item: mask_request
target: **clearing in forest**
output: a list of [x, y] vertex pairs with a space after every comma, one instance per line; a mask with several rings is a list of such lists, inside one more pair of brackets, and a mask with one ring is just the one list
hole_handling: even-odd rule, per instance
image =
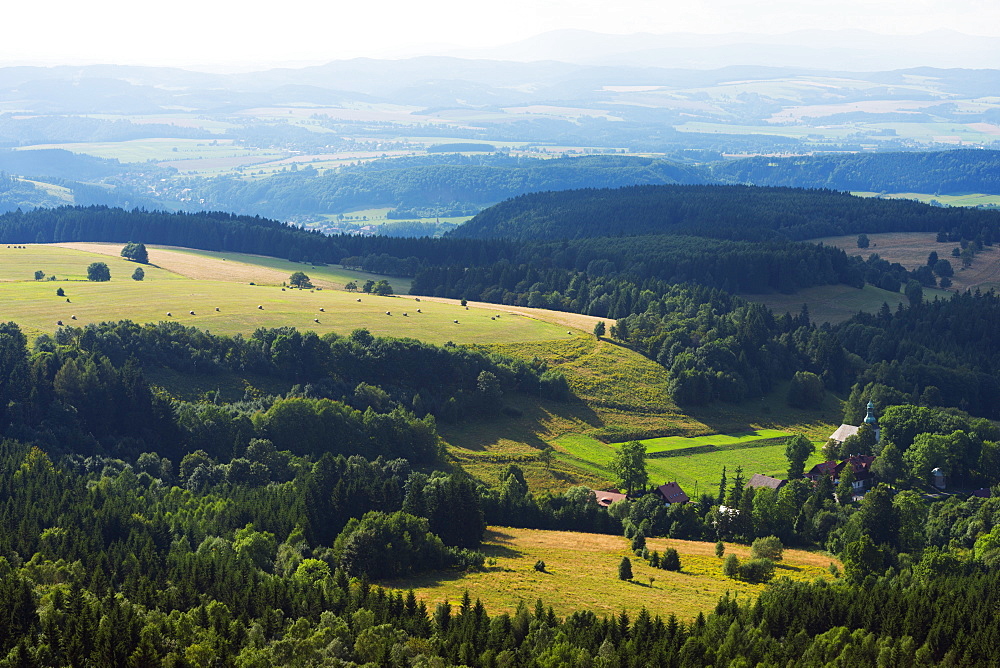
[[[395, 589], [412, 589], [432, 610], [436, 603], [447, 601], [456, 606], [466, 590], [472, 599], [481, 599], [490, 615], [515, 611], [521, 601], [531, 610], [539, 598], [561, 617], [577, 610], [588, 610], [599, 616], [615, 616], [624, 609], [632, 619], [644, 607], [653, 614], [665, 617], [672, 614], [689, 623], [700, 612], [709, 613], [727, 591], [753, 599], [768, 585], [750, 584], [722, 576], [722, 560], [715, 556], [715, 543], [656, 538], [647, 539], [647, 548], [663, 553], [668, 546], [678, 550], [682, 567], [680, 573], [653, 568], [630, 551], [628, 541], [620, 536], [599, 534], [490, 527], [482, 550], [497, 563], [480, 573], [437, 572], [379, 583]], [[838, 559], [821, 553], [787, 549], [776, 570], [776, 577], [786, 576], [796, 580], [833, 579], [828, 569], [831, 562], [841, 567]], [[623, 556], [630, 557], [634, 578], [630, 581], [618, 580], [618, 566]], [[741, 559], [749, 557], [750, 547], [726, 543], [726, 553], [734, 553]], [[545, 561], [545, 573], [534, 569], [537, 560]]]

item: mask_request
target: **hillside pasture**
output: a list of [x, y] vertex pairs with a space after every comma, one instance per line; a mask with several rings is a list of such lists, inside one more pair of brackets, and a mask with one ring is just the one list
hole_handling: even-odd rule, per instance
[[[687, 623], [701, 612], [708, 613], [727, 591], [753, 598], [768, 585], [754, 585], [723, 577], [722, 560], [714, 556], [714, 543], [651, 538], [647, 540], [648, 549], [663, 552], [668, 546], [678, 550], [682, 566], [680, 573], [653, 568], [630, 552], [628, 543], [622, 536], [493, 527], [488, 530], [483, 551], [497, 563], [485, 571], [469, 573], [439, 572], [379, 583], [394, 589], [411, 589], [431, 607], [445, 600], [456, 606], [467, 590], [473, 600], [481, 599], [490, 614], [513, 613], [522, 602], [531, 610], [538, 598], [562, 617], [576, 610], [589, 610], [599, 616], [615, 616], [624, 609], [632, 619], [644, 607], [653, 614], [665, 617], [674, 614]], [[797, 580], [832, 579], [827, 566], [840, 561], [823, 554], [786, 549], [775, 574]], [[618, 580], [618, 565], [624, 555], [630, 557], [634, 578], [630, 581]], [[726, 551], [744, 558], [749, 557], [749, 547], [727, 543]], [[545, 572], [536, 571], [533, 566], [537, 560], [545, 561]]]
[[[750, 301], [764, 304], [777, 315], [788, 313], [795, 315], [800, 314], [803, 303], [807, 305], [812, 322], [819, 324], [826, 322], [837, 324], [844, 322], [860, 312], [876, 313], [885, 302], [894, 312], [900, 304], [909, 304], [903, 293], [889, 291], [867, 284], [861, 289], [842, 284], [817, 286], [802, 289], [791, 295], [779, 294], [745, 294], [740, 296]], [[946, 298], [951, 294], [945, 290], [924, 288], [924, 297], [931, 300], [936, 296]], [[850, 239], [856, 249], [856, 236]], [[882, 251], [881, 246], [876, 251]]]
[[[930, 253], [936, 251], [939, 257], [950, 261], [955, 270], [951, 291], [962, 291], [979, 287], [987, 289], [1000, 283], [1000, 250], [996, 245], [984, 247], [983, 251], [977, 253], [970, 268], [963, 268], [960, 259], [951, 256], [952, 249], [959, 246], [958, 242], [936, 242], [936, 234], [926, 233], [881, 233], [869, 235], [870, 245], [866, 250], [857, 248], [857, 235], [815, 239], [814, 242], [841, 248], [850, 255], [860, 255], [866, 258], [873, 253], [890, 262], [897, 262], [911, 270], [925, 264]], [[935, 294], [947, 296], [947, 291], [925, 290], [925, 299]]]
[[[784, 478], [788, 465], [783, 437], [770, 436], [774, 433], [790, 435], [776, 430], [760, 430], [761, 438], [752, 438], [749, 434], [735, 435], [710, 435], [670, 440], [673, 445], [671, 449], [648, 452], [646, 462], [650, 483], [657, 485], [672, 481], [678, 482], [690, 496], [695, 497], [699, 492], [714, 490], [720, 481], [722, 468], [726, 467], [730, 478], [737, 466], [742, 467], [746, 479], [757, 473]], [[582, 434], [566, 434], [554, 440], [557, 460], [583, 469], [610, 482], [614, 479], [609, 467], [613, 456], [621, 444], [607, 444]], [[807, 463], [807, 467], [822, 460], [817, 450]]]
[[[449, 342], [486, 344], [513, 340], [534, 341], [588, 337], [576, 329], [567, 334], [566, 326], [514, 313], [495, 318], [496, 311], [462, 307], [458, 303], [417, 302], [411, 297], [383, 297], [333, 290], [283, 290], [277, 285], [259, 285], [223, 280], [191, 279], [155, 266], [144, 266], [146, 280], [139, 282], [129, 278], [137, 265], [115, 256], [95, 254], [75, 249], [38, 245], [20, 249], [0, 247], [0, 319], [17, 321], [30, 337], [54, 332], [60, 319], [64, 325], [81, 326], [88, 323], [129, 319], [139, 323], [175, 321], [219, 334], [249, 334], [259, 327], [293, 326], [305, 331], [346, 333], [365, 327], [378, 336], [410, 337], [437, 344]], [[103, 283], [86, 281], [86, 267], [93, 261], [107, 262], [113, 279]], [[36, 268], [70, 280], [32, 281]], [[55, 296], [58, 287], [65, 289], [65, 297]]]
[[[408, 294], [411, 282], [408, 278], [388, 277], [366, 272], [343, 269], [340, 265], [315, 266], [305, 263], [297, 263], [282, 259], [256, 255], [198, 250], [174, 247], [149, 245], [147, 249], [151, 263], [184, 277], [200, 280], [213, 280], [239, 282], [253, 282], [259, 285], [283, 285], [292, 273], [299, 271], [306, 272], [314, 285], [324, 288], [343, 289], [348, 282], [356, 282], [359, 286], [367, 280], [388, 280], [396, 294]], [[119, 256], [123, 244], [83, 242], [66, 242], [52, 245], [105, 255]]]

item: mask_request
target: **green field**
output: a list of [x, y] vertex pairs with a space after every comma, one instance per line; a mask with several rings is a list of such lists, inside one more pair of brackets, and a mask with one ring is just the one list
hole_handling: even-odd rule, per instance
[[867, 197], [880, 197], [890, 199], [909, 199], [927, 203], [935, 202], [949, 206], [978, 207], [1000, 207], [1000, 194], [969, 193], [959, 194], [898, 193], [880, 193], [861, 191], [852, 193], [853, 195]]
[[[800, 313], [803, 304], [807, 304], [812, 322], [817, 323], [829, 322], [833, 324], [844, 322], [861, 311], [875, 313], [886, 302], [894, 312], [898, 304], [902, 303], [906, 304], [906, 297], [901, 293], [895, 293], [867, 284], [861, 289], [842, 284], [817, 286], [802, 289], [792, 295], [778, 294], [747, 294], [741, 295], [744, 299], [764, 304], [777, 315], [788, 312], [795, 316]], [[948, 291], [929, 288], [924, 288], [924, 298], [932, 301], [936, 295], [946, 299], [952, 294]]]
[[640, 440], [646, 447], [648, 454], [669, 452], [705, 446], [722, 447], [737, 445], [742, 445], [761, 440], [788, 437], [789, 433], [784, 431], [771, 429], [759, 429], [750, 432], [735, 434], [721, 434], [696, 437], [683, 437], [673, 436]]
[[[600, 616], [615, 616], [625, 609], [631, 618], [643, 608], [664, 617], [674, 614], [684, 621], [693, 619], [700, 612], [710, 612], [727, 591], [753, 598], [767, 585], [749, 584], [722, 576], [722, 561], [714, 555], [715, 543], [649, 538], [648, 549], [662, 551], [671, 546], [680, 554], [682, 571], [672, 572], [653, 568], [630, 552], [628, 542], [620, 536], [493, 527], [487, 533], [483, 551], [497, 563], [480, 573], [436, 572], [380, 584], [402, 590], [412, 589], [431, 608], [442, 600], [457, 605], [467, 590], [473, 600], [481, 599], [489, 613], [513, 612], [521, 601], [531, 610], [539, 597], [561, 617], [583, 608]], [[833, 579], [828, 570], [829, 563], [841, 564], [838, 560], [822, 553], [785, 549], [783, 561], [777, 567], [776, 576], [811, 582], [815, 578]], [[631, 559], [634, 577], [632, 581], [620, 581], [617, 576], [618, 564], [624, 555]], [[750, 547], [726, 543], [726, 551], [743, 559], [749, 556]], [[535, 571], [533, 564], [540, 559], [545, 562], [546, 572]]]
[[[24, 249], [0, 248], [0, 320], [16, 320], [30, 337], [55, 331], [58, 321], [79, 326], [87, 323], [128, 319], [141, 323], [171, 320], [220, 334], [249, 334], [259, 327], [291, 326], [320, 333], [331, 331], [344, 334], [363, 327], [380, 336], [412, 337], [434, 343], [492, 343], [513, 340], [535, 341], [583, 337], [582, 333], [567, 334], [567, 327], [511, 313], [494, 320], [495, 310], [462, 307], [456, 303], [417, 302], [411, 297], [379, 297], [332, 290], [315, 291], [283, 290], [277, 286], [252, 285], [222, 280], [197, 280], [146, 265], [146, 279], [140, 283], [129, 278], [137, 265], [123, 259], [50, 246], [30, 246]], [[86, 282], [86, 266], [95, 260], [108, 263], [113, 279], [107, 283]], [[31, 278], [36, 268], [59, 277], [58, 281], [35, 281]], [[55, 296], [57, 288], [64, 288], [66, 297]], [[344, 270], [330, 269], [332, 276]]]
[[259, 157], [261, 162], [285, 155], [278, 152], [268, 152], [232, 146], [232, 140], [164, 138], [152, 138], [111, 142], [97, 142], [54, 144], [41, 144], [22, 148], [17, 150], [62, 149], [75, 153], [84, 154], [107, 159], [116, 159], [125, 163], [144, 162], [148, 161], [161, 162], [198, 159], [245, 157]]
[[[788, 467], [783, 440], [776, 442], [774, 434], [788, 436], [787, 432], [772, 430], [760, 430], [762, 438], [755, 438], [747, 434], [730, 436], [712, 435], [679, 439], [675, 437], [670, 439], [677, 450], [697, 449], [693, 452], [666, 457], [647, 456], [646, 463], [651, 484], [660, 484], [676, 480], [691, 497], [703, 491], [716, 489], [720, 479], [722, 468], [726, 467], [730, 477], [737, 466], [741, 466], [747, 479], [755, 473], [783, 477]], [[553, 440], [558, 461], [587, 470], [596, 476], [611, 480], [612, 476], [607, 468], [617, 447], [582, 434], [568, 434]], [[807, 467], [822, 460], [817, 451], [807, 463]], [[652, 439], [658, 441], [667, 439]]]

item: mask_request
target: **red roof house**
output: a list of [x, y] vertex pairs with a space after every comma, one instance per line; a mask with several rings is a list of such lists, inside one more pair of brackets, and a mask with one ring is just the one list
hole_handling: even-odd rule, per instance
[[677, 482], [670, 482], [657, 487], [657, 492], [666, 504], [685, 503], [690, 501], [688, 495], [682, 490]]

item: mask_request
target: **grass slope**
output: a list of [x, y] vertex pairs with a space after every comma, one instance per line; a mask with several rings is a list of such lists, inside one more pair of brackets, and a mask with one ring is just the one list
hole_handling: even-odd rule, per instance
[[[749, 294], [741, 295], [744, 299], [764, 304], [776, 314], [790, 313], [796, 315], [800, 312], [803, 304], [807, 305], [811, 319], [815, 323], [828, 322], [832, 324], [838, 324], [847, 320], [860, 311], [874, 313], [886, 302], [894, 312], [900, 303], [909, 304], [902, 293], [893, 293], [868, 284], [859, 289], [842, 284], [817, 286], [803, 289], [791, 295], [777, 294]], [[932, 299], [936, 296], [947, 297], [950, 293], [944, 290], [924, 288], [925, 299]], [[856, 250], [856, 237], [851, 237], [851, 242]], [[882, 251], [881, 247], [875, 251]]]
[[[949, 260], [955, 270], [952, 291], [963, 291], [968, 289], [1000, 287], [1000, 250], [997, 246], [987, 247], [977, 254], [971, 266], [963, 269], [961, 259], [951, 256], [952, 249], [959, 246], [958, 242], [938, 243], [935, 234], [919, 233], [886, 233], [869, 235], [870, 247], [866, 249], [858, 249], [856, 236], [829, 237], [813, 241], [840, 248], [851, 255], [867, 256], [874, 253], [891, 262], [897, 262], [911, 270], [925, 264], [931, 251], [937, 252], [940, 258]], [[924, 289], [925, 298], [931, 298], [935, 295], [948, 295], [948, 291]]]
[[[670, 439], [676, 444], [673, 450], [652, 451], [647, 455], [646, 466], [651, 484], [657, 485], [672, 481], [677, 481], [691, 497], [718, 487], [723, 466], [731, 478], [736, 467], [742, 467], [745, 478], [749, 479], [755, 472], [783, 478], [788, 467], [785, 451], [784, 439], [771, 436], [739, 440], [740, 436], [711, 435], [681, 439]], [[554, 441], [558, 460], [590, 471], [594, 475], [609, 480], [613, 479], [609, 465], [620, 444], [607, 444], [582, 434], [567, 434]], [[807, 462], [808, 467], [823, 460], [817, 450]], [[774, 430], [759, 430], [762, 434], [781, 433]]]
[[[537, 341], [554, 339], [587, 338], [579, 330], [569, 335], [564, 326], [509, 312], [497, 320], [493, 310], [471, 308], [467, 310], [456, 303], [418, 303], [411, 297], [379, 297], [332, 290], [283, 290], [279, 287], [218, 280], [191, 279], [158, 267], [145, 266], [146, 279], [140, 283], [129, 278], [137, 265], [118, 257], [49, 246], [29, 246], [23, 249], [0, 248], [0, 318], [18, 322], [30, 337], [56, 330], [58, 321], [79, 326], [92, 322], [127, 319], [141, 323], [174, 320], [219, 334], [249, 334], [259, 327], [293, 326], [318, 333], [333, 332], [345, 334], [361, 326], [380, 336], [411, 337], [440, 344], [450, 341], [458, 343], [489, 343], [513, 340]], [[85, 281], [86, 267], [95, 260], [108, 263], [113, 280], [103, 283]], [[30, 279], [37, 268], [66, 280], [36, 282]], [[65, 297], [55, 296], [60, 286], [67, 292]]]
[[[767, 585], [751, 585], [722, 576], [722, 560], [715, 557], [713, 543], [648, 538], [649, 549], [663, 552], [668, 546], [679, 550], [682, 572], [671, 572], [653, 568], [630, 552], [628, 542], [620, 536], [492, 527], [488, 532], [484, 552], [496, 561], [496, 567], [477, 573], [440, 572], [380, 583], [393, 588], [411, 589], [431, 607], [440, 601], [459, 602], [466, 590], [473, 599], [480, 598], [490, 613], [513, 612], [522, 600], [530, 609], [539, 598], [561, 616], [576, 610], [589, 610], [600, 616], [618, 615], [624, 608], [632, 619], [644, 607], [654, 614], [665, 616], [675, 614], [686, 621], [713, 609], [720, 596], [729, 591], [754, 598]], [[832, 577], [827, 569], [831, 561], [841, 567], [836, 559], [819, 553], [787, 550], [775, 574], [801, 580]], [[624, 555], [630, 557], [634, 578], [631, 582], [618, 580], [618, 565]], [[743, 558], [749, 556], [748, 546], [726, 544], [726, 550]], [[546, 573], [534, 571], [534, 563], [540, 559], [546, 563]]]

